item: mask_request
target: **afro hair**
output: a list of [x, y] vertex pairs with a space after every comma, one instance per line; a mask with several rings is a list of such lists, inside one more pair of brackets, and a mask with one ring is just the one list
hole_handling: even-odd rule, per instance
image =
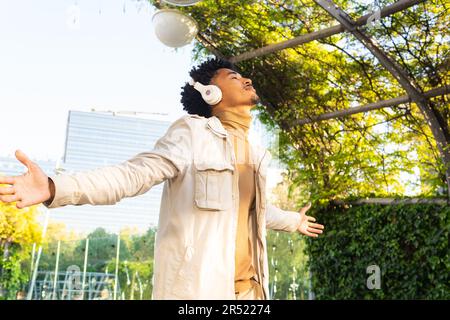
[[[194, 114], [208, 118], [211, 117], [211, 106], [204, 101], [200, 93], [192, 86], [188, 82], [182, 87], [181, 98], [181, 102], [185, 111], [190, 114]], [[219, 69], [225, 68], [237, 71], [231, 62], [217, 58], [213, 58], [201, 63], [198, 67], [193, 67], [189, 73], [192, 79], [205, 85], [209, 85], [211, 80], [216, 74]]]

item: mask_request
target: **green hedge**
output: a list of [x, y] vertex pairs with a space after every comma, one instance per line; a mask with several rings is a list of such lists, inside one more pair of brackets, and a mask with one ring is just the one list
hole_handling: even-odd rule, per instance
[[[371, 205], [330, 205], [321, 208], [311, 209], [309, 213], [315, 216], [319, 222], [325, 225], [325, 233], [317, 239], [309, 239], [307, 249], [309, 256], [309, 267], [312, 274], [312, 288], [316, 299], [450, 299], [449, 281], [450, 267], [448, 252], [450, 206], [434, 204]], [[372, 275], [366, 271], [369, 265], [378, 265], [381, 272], [381, 289], [367, 289], [367, 279]]]

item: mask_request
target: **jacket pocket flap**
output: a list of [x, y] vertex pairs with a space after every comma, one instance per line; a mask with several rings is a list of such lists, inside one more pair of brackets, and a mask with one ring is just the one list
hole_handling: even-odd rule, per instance
[[197, 170], [200, 171], [210, 170], [221, 171], [229, 170], [234, 171], [234, 167], [229, 163], [223, 162], [201, 161], [195, 161], [194, 165]]

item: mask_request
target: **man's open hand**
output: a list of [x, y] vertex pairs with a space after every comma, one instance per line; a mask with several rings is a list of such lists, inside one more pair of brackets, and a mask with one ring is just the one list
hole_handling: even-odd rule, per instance
[[21, 151], [17, 149], [15, 155], [18, 160], [27, 167], [28, 171], [20, 176], [0, 176], [0, 184], [7, 184], [10, 186], [4, 186], [0, 187], [0, 201], [7, 203], [16, 202], [16, 207], [20, 209], [47, 201], [52, 195], [49, 186], [49, 181], [48, 177], [37, 164], [33, 162]]
[[301, 221], [297, 230], [301, 233], [307, 236], [312, 237], [318, 237], [318, 235], [323, 233], [324, 226], [320, 224], [316, 223], [313, 223], [317, 220], [314, 217], [306, 215], [306, 211], [310, 209], [311, 205], [311, 203], [310, 202], [307, 206], [303, 207], [300, 211], [301, 217]]

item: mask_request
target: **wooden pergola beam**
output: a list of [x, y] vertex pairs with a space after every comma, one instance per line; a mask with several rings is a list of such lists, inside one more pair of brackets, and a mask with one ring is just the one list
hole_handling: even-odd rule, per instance
[[[398, 97], [390, 99], [378, 101], [374, 103], [370, 103], [365, 105], [360, 106], [319, 115], [313, 117], [301, 119], [294, 122], [294, 125], [305, 125], [303, 124], [318, 122], [331, 119], [340, 118], [354, 114], [365, 112], [373, 110], [386, 108], [391, 107], [410, 102], [412, 102], [411, 96], [407, 95], [403, 95]], [[431, 98], [447, 94], [450, 94], [450, 84], [442, 87], [437, 88], [424, 92], [423, 95], [427, 98]]]
[[198, 41], [206, 48], [218, 58], [222, 59], [223, 60], [227, 60], [226, 56], [219, 51], [201, 32], [197, 32], [199, 33], [196, 35], [197, 42]]
[[[346, 31], [345, 27], [341, 24], [335, 26], [296, 37], [279, 43], [273, 44], [253, 50], [229, 58], [228, 60], [233, 63], [237, 63], [285, 49], [293, 47], [313, 41], [323, 39]], [[392, 4], [381, 9], [380, 13], [380, 17], [383, 18], [404, 10], [410, 7], [425, 1], [427, 0], [400, 0]], [[366, 25], [369, 18], [373, 16], [375, 12], [367, 14], [354, 21], [356, 26], [361, 26]]]

